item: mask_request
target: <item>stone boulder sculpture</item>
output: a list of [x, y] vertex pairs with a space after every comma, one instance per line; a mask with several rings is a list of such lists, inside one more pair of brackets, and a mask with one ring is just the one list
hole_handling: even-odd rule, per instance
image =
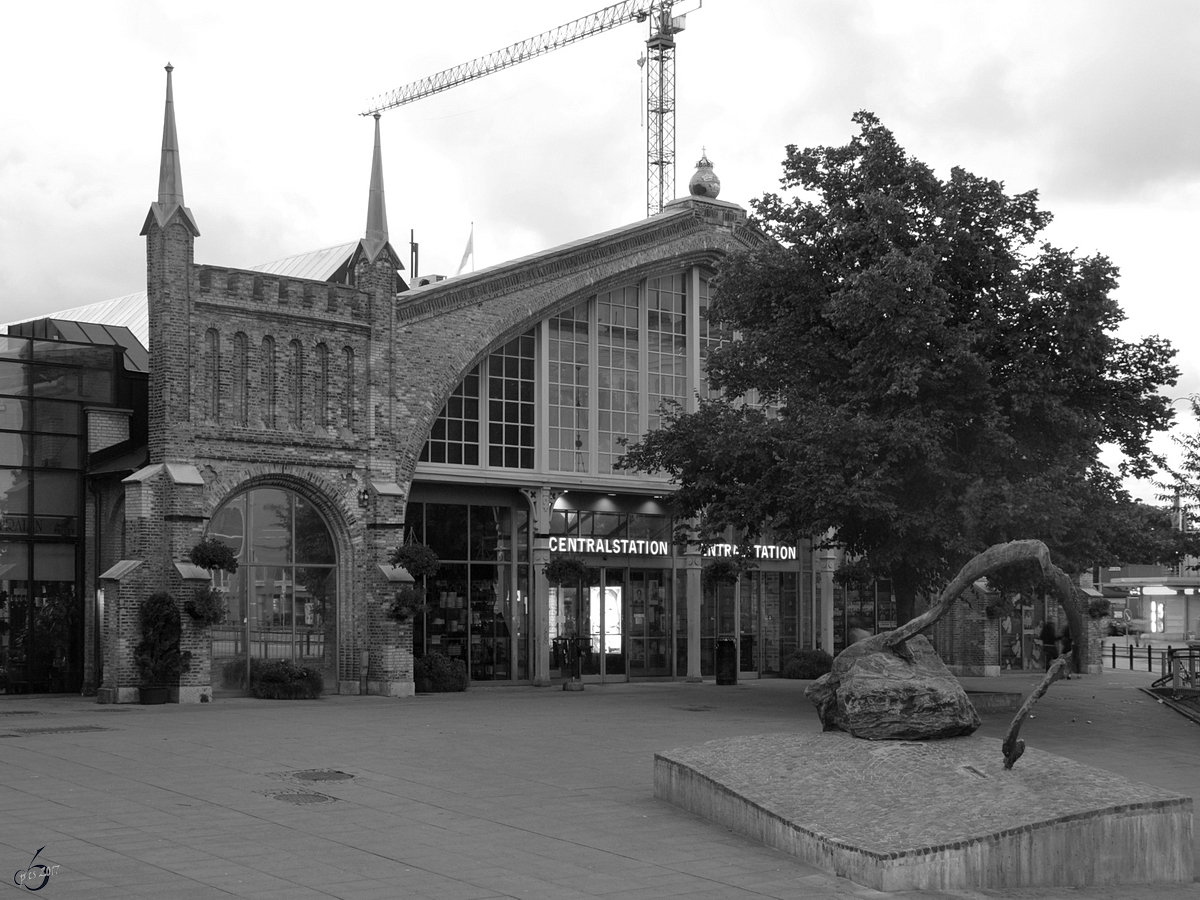
[[1032, 560], [1038, 562], [1051, 589], [1063, 603], [1074, 634], [1084, 634], [1083, 623], [1075, 604], [1069, 601], [1075, 592], [1068, 577], [1051, 562], [1048, 549], [1041, 541], [1027, 540], [995, 545], [968, 562], [929, 610], [898, 628], [847, 646], [835, 659], [832, 671], [809, 686], [805, 694], [816, 708], [825, 730], [841, 729], [857, 737], [873, 740], [912, 740], [945, 738], [972, 734], [982, 722], [961, 685], [944, 664], [922, 632], [941, 618], [968, 586], [998, 569]]
[[813, 703], [826, 730], [840, 729], [860, 738], [878, 740], [935, 739], [969, 735], [981, 725], [981, 720], [962, 687], [923, 635], [916, 635], [907, 643], [912, 659], [904, 659], [883, 648], [882, 641], [886, 635], [878, 635], [847, 647], [835, 660], [832, 670], [809, 687], [806, 694]]

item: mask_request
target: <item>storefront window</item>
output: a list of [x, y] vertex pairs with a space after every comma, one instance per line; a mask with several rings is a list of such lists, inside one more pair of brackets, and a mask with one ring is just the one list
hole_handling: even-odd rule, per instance
[[[528, 512], [524, 508], [516, 512], [509, 506], [409, 501], [404, 529], [408, 539], [424, 542], [438, 555], [441, 564], [437, 573], [425, 581], [430, 610], [414, 624], [414, 651], [418, 656], [433, 652], [464, 661], [473, 680], [521, 680], [529, 678]], [[518, 543], [517, 562], [514, 566], [513, 543]]]

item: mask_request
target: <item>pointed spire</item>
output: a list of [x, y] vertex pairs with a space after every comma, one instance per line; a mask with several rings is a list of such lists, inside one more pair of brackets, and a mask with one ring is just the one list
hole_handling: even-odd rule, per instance
[[172, 77], [173, 67], [169, 62], [165, 68], [167, 75], [163, 134], [157, 203], [152, 203], [142, 234], [147, 232], [152, 216], [160, 228], [164, 228], [177, 212], [193, 236], [198, 236], [199, 232], [191, 213], [184, 204], [181, 166], [174, 111]]
[[370, 181], [368, 209], [364, 246], [369, 261], [373, 262], [388, 243], [388, 234], [382, 165], [380, 126], [380, 113], [374, 113], [375, 125], [374, 147]]
[[158, 196], [158, 203], [167, 208], [184, 204], [182, 177], [173, 101], [172, 76], [173, 67], [169, 62], [165, 68], [167, 73], [166, 96]]

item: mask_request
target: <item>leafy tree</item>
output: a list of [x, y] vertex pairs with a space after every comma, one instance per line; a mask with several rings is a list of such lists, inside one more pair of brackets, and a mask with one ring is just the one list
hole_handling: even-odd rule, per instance
[[[757, 223], [773, 241], [729, 258], [719, 268], [709, 320], [741, 337], [711, 352], [706, 371], [724, 398], [702, 402], [694, 414], [671, 410], [663, 427], [626, 452], [625, 467], [672, 474], [680, 487], [674, 499], [680, 514], [697, 517], [702, 539], [712, 540], [731, 527], [746, 545], [768, 528], [781, 537], [827, 536], [895, 585], [901, 621], [912, 616], [917, 594], [944, 579], [972, 555], [998, 541], [1033, 536], [1083, 562], [1099, 540], [1083, 528], [1101, 509], [1108, 515], [1125, 501], [1117, 481], [1098, 460], [1100, 444], [1115, 443], [1125, 454], [1121, 472], [1145, 475], [1155, 468], [1148, 438], [1170, 424], [1171, 409], [1156, 387], [1175, 382], [1174, 349], [1157, 336], [1128, 344], [1113, 333], [1124, 316], [1111, 296], [1118, 270], [1103, 256], [1082, 257], [1037, 242], [1051, 215], [1039, 208], [1036, 191], [1007, 195], [1002, 184], [955, 168], [946, 181], [904, 151], [874, 115], [862, 111], [853, 117], [861, 131], [844, 147], [787, 148], [782, 185], [797, 196], [768, 194], [753, 202]], [[734, 399], [757, 390], [761, 407]]]
[[[1194, 433], [1172, 436], [1172, 440], [1181, 452], [1181, 459], [1176, 465], [1166, 467], [1167, 478], [1154, 482], [1159, 491], [1158, 499], [1168, 505], [1179, 517], [1178, 526], [1183, 532], [1181, 539], [1186, 553], [1192, 556], [1200, 556], [1200, 528], [1196, 523], [1197, 512], [1200, 508], [1200, 431]], [[1193, 417], [1200, 421], [1200, 396], [1192, 395], [1189, 400]]]

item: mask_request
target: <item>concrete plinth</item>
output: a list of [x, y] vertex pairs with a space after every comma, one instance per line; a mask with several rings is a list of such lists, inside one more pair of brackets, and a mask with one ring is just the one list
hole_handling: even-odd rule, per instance
[[929, 742], [868, 742], [838, 732], [817, 735], [773, 734], [731, 739], [655, 754], [655, 796], [811, 864], [869, 887], [883, 891], [1184, 882], [1193, 879], [1192, 799], [1029, 748], [1012, 770], [1004, 770], [1000, 741], [976, 736]]

